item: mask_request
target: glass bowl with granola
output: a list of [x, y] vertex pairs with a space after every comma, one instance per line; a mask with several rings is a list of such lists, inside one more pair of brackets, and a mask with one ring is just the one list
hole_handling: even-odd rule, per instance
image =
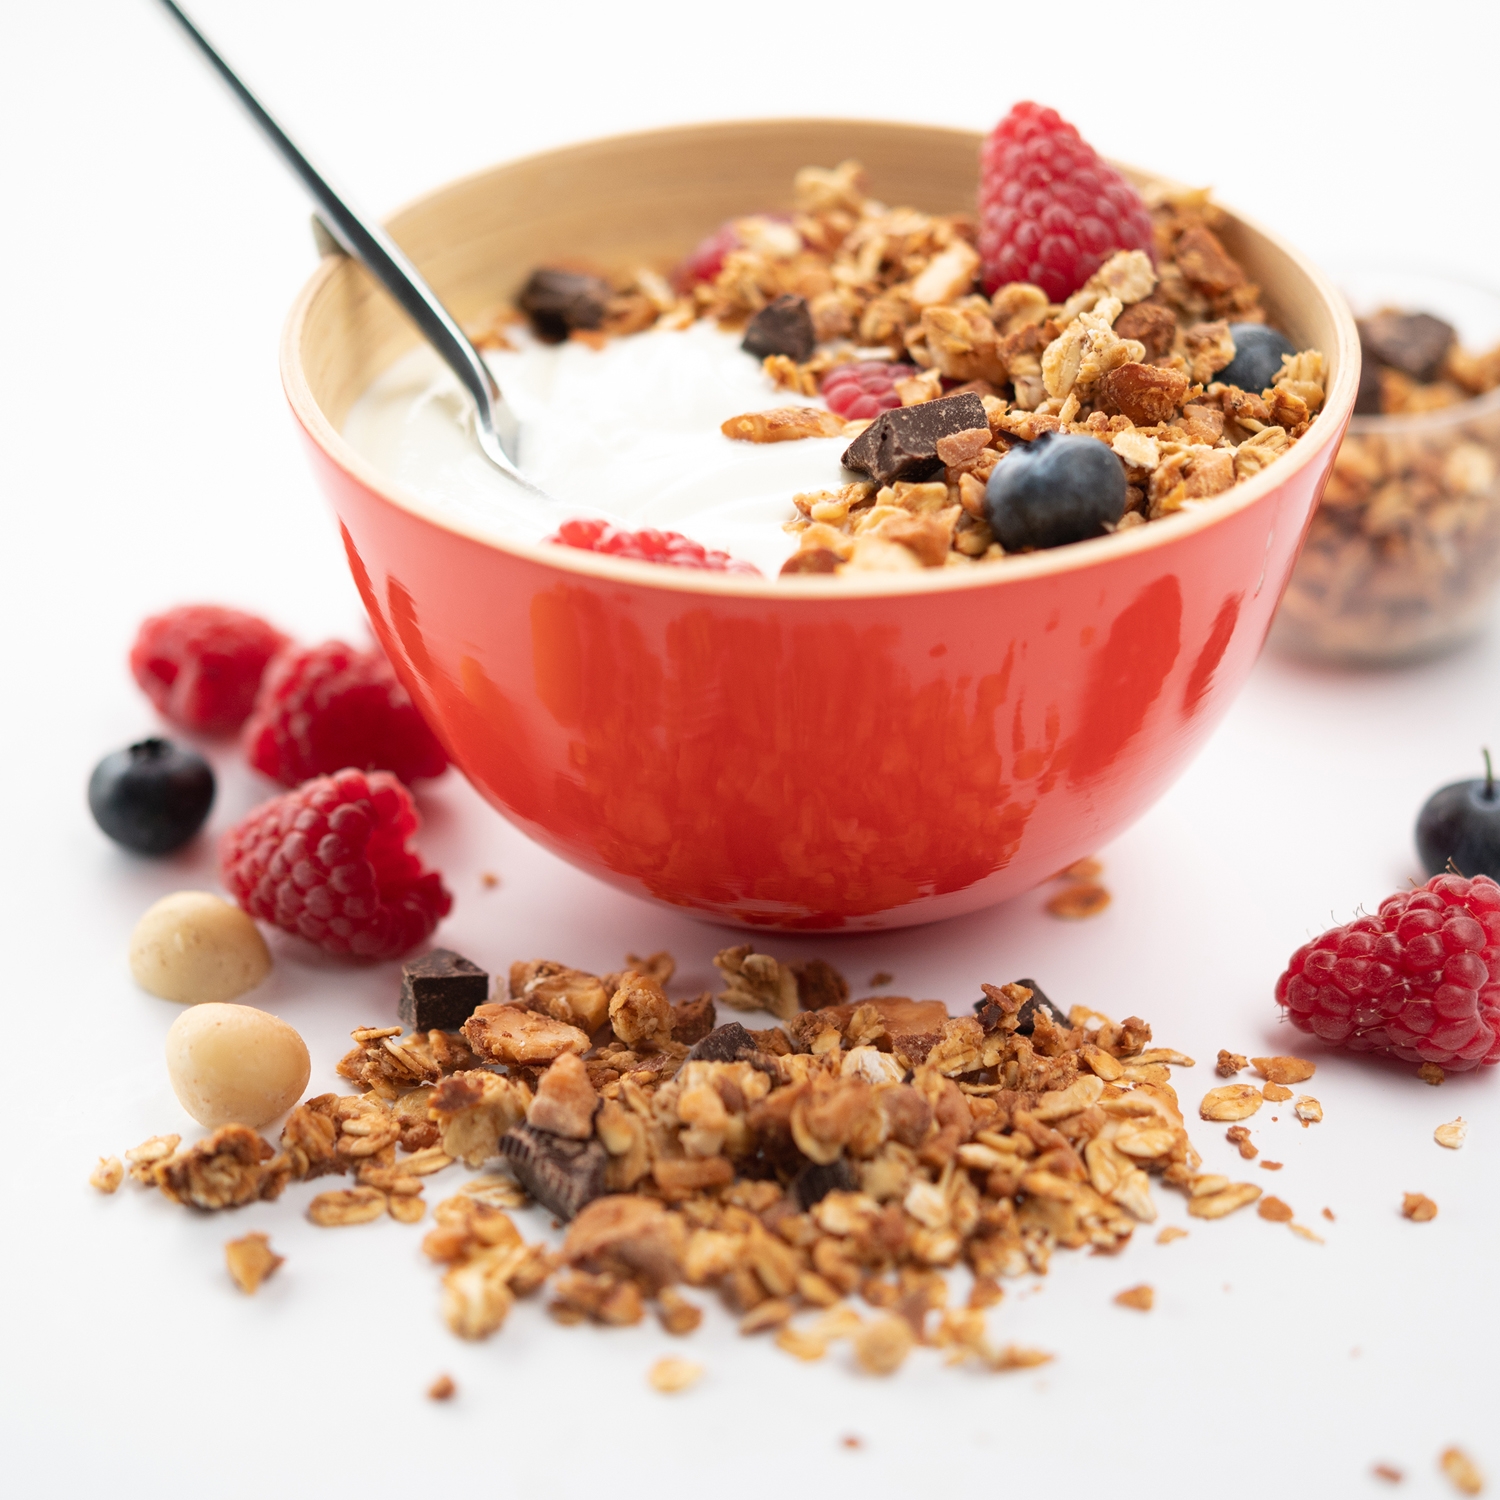
[[1364, 359], [1355, 413], [1275, 623], [1273, 640], [1298, 655], [1348, 666], [1397, 664], [1438, 654], [1469, 639], [1485, 625], [1500, 581], [1500, 294], [1443, 277], [1391, 272], [1368, 272], [1343, 278], [1356, 313]]

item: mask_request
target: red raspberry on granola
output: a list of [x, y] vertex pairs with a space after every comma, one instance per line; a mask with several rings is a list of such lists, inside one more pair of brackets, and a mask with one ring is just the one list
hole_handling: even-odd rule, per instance
[[390, 773], [346, 769], [331, 777], [319, 777], [260, 806], [226, 834], [221, 847], [221, 875], [227, 889], [250, 915], [311, 941], [330, 953], [371, 960], [393, 959], [426, 939], [453, 904], [439, 874], [425, 869], [419, 857], [405, 846], [419, 823], [410, 792]]
[[882, 411], [899, 408], [903, 403], [895, 388], [896, 382], [916, 376], [916, 367], [907, 364], [879, 361], [867, 361], [834, 366], [823, 379], [820, 392], [830, 410], [850, 421], [878, 417]]
[[1488, 878], [1439, 875], [1418, 889], [1387, 898], [1374, 916], [1363, 916], [1329, 931], [1297, 950], [1277, 984], [1275, 998], [1298, 1028], [1355, 1051], [1383, 1052], [1411, 1062], [1433, 1062], [1452, 1072], [1500, 1062], [1500, 886]]
[[1037, 284], [1052, 300], [1060, 303], [1085, 284], [1111, 254], [1121, 250], [1153, 250], [1151, 218], [1136, 190], [1112, 167], [1105, 162], [1056, 111], [1027, 101], [1017, 104], [986, 139], [981, 153], [979, 246], [986, 292], [1013, 281]]

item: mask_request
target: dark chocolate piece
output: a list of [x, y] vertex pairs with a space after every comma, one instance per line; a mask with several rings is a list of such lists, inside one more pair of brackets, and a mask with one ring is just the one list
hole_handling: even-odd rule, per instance
[[835, 1191], [854, 1191], [859, 1187], [854, 1173], [846, 1159], [841, 1156], [832, 1163], [825, 1165], [810, 1163], [803, 1168], [791, 1184], [790, 1192], [805, 1213], [829, 1193]]
[[538, 268], [531, 276], [517, 298], [517, 307], [526, 314], [537, 337], [548, 343], [561, 343], [575, 329], [595, 329], [602, 323], [610, 293], [608, 285], [597, 277], [556, 269]]
[[711, 1030], [689, 1048], [685, 1061], [731, 1062], [757, 1055], [760, 1051], [755, 1038], [748, 1029], [738, 1022], [730, 1022]]
[[711, 993], [706, 992], [695, 999], [673, 1003], [672, 1041], [690, 1046], [700, 1041], [713, 1031], [716, 1023], [716, 1009]]
[[1022, 1004], [1017, 1014], [1016, 1033], [1028, 1037], [1033, 1034], [1038, 1013], [1044, 1014], [1059, 1028], [1066, 1029], [1070, 1026], [1067, 1017], [1041, 990], [1033, 979], [1022, 978], [1013, 982], [1032, 991], [1030, 998]]
[[1406, 314], [1385, 310], [1358, 324], [1363, 352], [1367, 357], [1398, 370], [1418, 381], [1431, 382], [1437, 378], [1443, 363], [1456, 338], [1454, 327], [1444, 321], [1426, 313]]
[[565, 1221], [572, 1218], [587, 1204], [604, 1193], [607, 1152], [599, 1140], [575, 1141], [524, 1124], [510, 1128], [500, 1140], [500, 1152], [510, 1163], [515, 1176], [535, 1200]]
[[964, 392], [911, 406], [883, 412], [846, 450], [842, 460], [845, 467], [866, 473], [882, 486], [901, 480], [920, 483], [944, 467], [936, 452], [938, 438], [989, 425], [981, 397], [971, 392]]
[[849, 1000], [849, 985], [840, 972], [824, 960], [815, 958], [806, 960], [795, 960], [787, 964], [796, 978], [799, 1002], [804, 1009], [813, 1010], [843, 1004]]
[[488, 998], [489, 975], [469, 960], [450, 950], [439, 948], [403, 965], [398, 1017], [410, 1029], [457, 1031]]
[[800, 364], [811, 356], [816, 343], [815, 331], [807, 301], [803, 297], [789, 294], [779, 297], [753, 316], [748, 325], [741, 348], [758, 359], [774, 355], [785, 355]]

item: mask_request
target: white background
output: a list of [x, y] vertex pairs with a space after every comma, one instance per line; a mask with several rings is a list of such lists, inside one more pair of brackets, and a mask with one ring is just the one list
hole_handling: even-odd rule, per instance
[[[104, 1200], [84, 1183], [93, 1161], [159, 1130], [191, 1129], [164, 1080], [160, 1041], [176, 1009], [132, 989], [123, 956], [133, 919], [159, 893], [213, 882], [210, 841], [155, 865], [116, 852], [87, 820], [82, 787], [96, 757], [155, 726], [123, 663], [137, 620], [187, 598], [241, 603], [307, 638], [360, 632], [358, 604], [276, 384], [279, 321], [314, 260], [300, 193], [148, 0], [6, 6], [0, 29], [1, 492], [5, 502], [3, 922], [8, 1039], [0, 1471], [12, 1493], [229, 1496], [408, 1490], [556, 1494], [923, 1492], [1160, 1495], [1381, 1492], [1376, 1460], [1406, 1469], [1405, 1495], [1449, 1494], [1435, 1457], [1457, 1441], [1500, 1478], [1494, 1419], [1497, 1079], [1467, 1077], [1430, 1090], [1403, 1069], [1311, 1052], [1278, 1027], [1270, 991], [1287, 954], [1313, 930], [1378, 901], [1415, 873], [1409, 826], [1428, 790], [1474, 769], [1480, 743], [1500, 744], [1496, 635], [1435, 666], [1346, 676], [1267, 659], [1202, 757], [1161, 804], [1105, 854], [1115, 904], [1094, 922], [1068, 926], [1043, 915], [1040, 895], [925, 932], [767, 945], [786, 956], [823, 951], [855, 980], [892, 969], [897, 991], [966, 1006], [981, 982], [1035, 974], [1058, 1000], [1149, 1017], [1159, 1039], [1201, 1059], [1178, 1086], [1191, 1107], [1218, 1047], [1315, 1054], [1326, 1123], [1306, 1131], [1267, 1108], [1250, 1123], [1279, 1175], [1241, 1167], [1214, 1126], [1194, 1130], [1209, 1165], [1273, 1188], [1328, 1239], [1316, 1247], [1249, 1213], [1201, 1226], [1161, 1192], [1163, 1222], [1192, 1222], [1190, 1238], [1162, 1248], [1147, 1231], [1117, 1260], [1059, 1252], [1046, 1283], [1016, 1283], [990, 1319], [994, 1336], [1054, 1350], [1053, 1366], [1007, 1377], [950, 1371], [923, 1353], [885, 1384], [735, 1338], [718, 1309], [686, 1348], [709, 1372], [688, 1396], [657, 1397], [643, 1376], [671, 1343], [659, 1330], [561, 1330], [529, 1305], [489, 1344], [462, 1346], [442, 1328], [418, 1230], [394, 1224], [318, 1231], [300, 1216], [311, 1187], [231, 1217], [197, 1216], [128, 1190]], [[892, 5], [866, 3], [554, 5], [374, 0], [200, 0], [199, 18], [338, 183], [379, 214], [459, 172], [588, 135], [701, 118], [799, 113], [889, 116], [986, 128], [1019, 96], [1054, 102], [1105, 152], [1217, 190], [1322, 258], [1489, 272], [1497, 236], [1492, 95], [1500, 11], [1477, 5], [1251, 7]], [[532, 849], [451, 776], [423, 795], [424, 847], [458, 896], [442, 938], [491, 968], [540, 953], [599, 970], [662, 945], [677, 953], [689, 992], [726, 934], [611, 892]], [[302, 1030], [322, 1089], [352, 1024], [391, 1016], [395, 970], [349, 971], [278, 945], [276, 975], [255, 999]], [[253, 1301], [229, 1286], [220, 1244], [252, 1228], [268, 1229], [288, 1264]], [[267, 791], [222, 751], [213, 836]], [[1462, 1153], [1440, 1151], [1431, 1129], [1461, 1112], [1473, 1125]], [[1398, 1217], [1402, 1191], [1426, 1191], [1442, 1210], [1427, 1226]], [[1113, 1293], [1143, 1280], [1158, 1290], [1149, 1316], [1113, 1307]], [[461, 1394], [440, 1408], [422, 1393], [445, 1370]]]

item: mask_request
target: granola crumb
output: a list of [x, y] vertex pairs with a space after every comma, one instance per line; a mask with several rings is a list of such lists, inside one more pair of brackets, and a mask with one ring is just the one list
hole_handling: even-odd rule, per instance
[[914, 1336], [910, 1325], [904, 1318], [888, 1315], [876, 1319], [862, 1327], [854, 1338], [854, 1355], [859, 1366], [869, 1374], [885, 1376], [895, 1373], [907, 1357], [914, 1343]]
[[1335, 1216], [1330, 1207], [1325, 1207], [1320, 1211], [1323, 1217], [1330, 1222], [1335, 1222]]
[[227, 1242], [225, 1248], [226, 1265], [230, 1276], [243, 1293], [251, 1296], [284, 1262], [284, 1258], [271, 1251], [268, 1235], [256, 1232]]
[[1435, 1202], [1421, 1193], [1404, 1193], [1401, 1212], [1403, 1216], [1415, 1222], [1428, 1222], [1437, 1216], [1438, 1208]]
[[1445, 1080], [1445, 1072], [1441, 1066], [1432, 1062], [1426, 1062], [1419, 1067], [1417, 1076], [1425, 1083], [1431, 1086], [1440, 1086]]
[[1259, 1155], [1258, 1148], [1254, 1146], [1250, 1139], [1250, 1132], [1247, 1127], [1239, 1126], [1231, 1126], [1226, 1132], [1226, 1138], [1231, 1144], [1235, 1145], [1242, 1159], [1253, 1160]]
[[975, 1277], [966, 1305], [971, 1309], [980, 1310], [997, 1304], [1003, 1299], [1004, 1293], [1003, 1289], [995, 1278], [981, 1275]]
[[451, 1400], [456, 1393], [457, 1386], [449, 1374], [441, 1374], [432, 1383], [428, 1389], [427, 1395], [430, 1400], [441, 1402]]
[[1095, 857], [1086, 857], [1075, 862], [1059, 872], [1053, 879], [1076, 881], [1095, 881], [1102, 875], [1104, 868], [1102, 862]]
[[1323, 1110], [1319, 1101], [1312, 1096], [1304, 1095], [1297, 1098], [1294, 1105], [1294, 1112], [1298, 1120], [1305, 1128], [1314, 1123], [1320, 1123], [1323, 1119]]
[[852, 1434], [847, 1434], [840, 1439], [841, 1446], [847, 1449], [856, 1450], [862, 1448], [864, 1444], [864, 1440], [859, 1436]]
[[1268, 1082], [1279, 1084], [1292, 1084], [1306, 1081], [1313, 1076], [1316, 1070], [1315, 1064], [1300, 1058], [1289, 1056], [1253, 1057], [1251, 1061], [1256, 1071]]
[[993, 1368], [998, 1371], [1004, 1371], [1033, 1368], [1052, 1362], [1055, 1356], [1042, 1350], [1014, 1345], [1008, 1345], [998, 1352], [993, 1361]]
[[878, 988], [886, 986], [892, 983], [895, 975], [886, 971], [880, 971], [870, 977], [869, 987]]
[[1323, 1238], [1310, 1228], [1294, 1222], [1289, 1222], [1288, 1227], [1293, 1233], [1310, 1242], [1321, 1245], [1326, 1243]]
[[1113, 1299], [1116, 1305], [1143, 1312], [1150, 1312], [1154, 1306], [1154, 1288], [1148, 1284], [1142, 1284], [1120, 1291]]
[[1186, 1229], [1176, 1226], [1166, 1226], [1156, 1235], [1156, 1243], [1160, 1245], [1166, 1245], [1188, 1236], [1190, 1232]]
[[1293, 1090], [1275, 1082], [1267, 1082], [1261, 1089], [1262, 1098], [1269, 1102], [1283, 1102], [1293, 1097]]
[[1454, 1150], [1460, 1149], [1465, 1141], [1467, 1130], [1467, 1123], [1461, 1116], [1452, 1121], [1438, 1126], [1434, 1132], [1434, 1139], [1438, 1145]]
[[658, 1317], [664, 1330], [675, 1336], [684, 1336], [693, 1332], [701, 1325], [703, 1315], [701, 1308], [669, 1287], [662, 1290], [658, 1298]]
[[1046, 902], [1045, 909], [1053, 916], [1067, 920], [1081, 920], [1097, 915], [1111, 903], [1111, 894], [1101, 885], [1089, 882], [1079, 882], [1069, 885]]
[[1458, 1447], [1450, 1447], [1441, 1454], [1440, 1469], [1459, 1493], [1471, 1496], [1482, 1494], [1484, 1486], [1483, 1476], [1471, 1458]]
[[481, 872], [480, 880], [482, 887], [487, 890], [493, 890], [501, 884], [500, 876], [490, 871]]
[[675, 1394], [686, 1390], [698, 1382], [704, 1373], [704, 1365], [676, 1357], [668, 1357], [659, 1360], [652, 1366], [648, 1374], [648, 1381], [655, 1390], [664, 1394]]
[[1403, 1471], [1392, 1465], [1385, 1463], [1377, 1463], [1372, 1468], [1372, 1474], [1376, 1477], [1393, 1484], [1402, 1482], [1404, 1478]]
[[1274, 1171], [1278, 1171], [1283, 1169], [1284, 1164], [1278, 1161], [1262, 1160], [1260, 1165], [1263, 1170]]
[[101, 1157], [89, 1177], [89, 1184], [103, 1194], [113, 1194], [123, 1181], [124, 1169], [123, 1163], [116, 1157]]
[[1292, 1208], [1277, 1197], [1269, 1196], [1262, 1197], [1257, 1206], [1257, 1212], [1260, 1217], [1275, 1222], [1283, 1223], [1290, 1222], [1294, 1216]]
[[1216, 1067], [1216, 1071], [1220, 1076], [1228, 1078], [1248, 1067], [1248, 1060], [1246, 1056], [1232, 1052], [1227, 1049], [1219, 1049]]

